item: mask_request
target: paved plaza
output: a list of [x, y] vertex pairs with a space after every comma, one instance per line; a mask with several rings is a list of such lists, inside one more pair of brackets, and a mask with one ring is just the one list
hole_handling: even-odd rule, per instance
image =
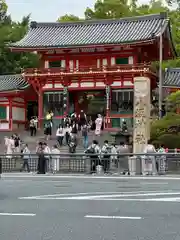
[[180, 216], [180, 178], [168, 177], [149, 177], [145, 178], [137, 177], [100, 177], [100, 178], [88, 176], [35, 176], [24, 174], [4, 174], [0, 183], [0, 240], [7, 240], [92, 240], [114, 240], [118, 239], [129, 240], [170, 240], [180, 240], [179, 222]]

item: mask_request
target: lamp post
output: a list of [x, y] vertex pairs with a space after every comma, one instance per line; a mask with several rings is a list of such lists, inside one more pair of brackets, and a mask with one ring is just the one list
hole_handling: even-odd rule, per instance
[[158, 93], [159, 91], [159, 105], [158, 103], [159, 107], [159, 118], [161, 118], [162, 104], [162, 94], [163, 80], [162, 69], [163, 53], [163, 41], [162, 36], [163, 32], [162, 31], [162, 26], [161, 28], [159, 42], [159, 86], [158, 91], [159, 89]]

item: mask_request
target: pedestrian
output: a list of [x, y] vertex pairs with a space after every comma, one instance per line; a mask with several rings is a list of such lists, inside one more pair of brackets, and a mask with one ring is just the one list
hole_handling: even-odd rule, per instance
[[78, 129], [78, 125], [75, 120], [72, 124], [72, 132], [71, 130], [72, 135], [73, 135], [77, 138]]
[[141, 162], [142, 160], [142, 174], [145, 175], [155, 175], [157, 174], [156, 163], [156, 158], [155, 156], [156, 150], [151, 140], [148, 140], [148, 144], [145, 147], [143, 152], [148, 155], [143, 156]]
[[108, 173], [110, 169], [110, 162], [111, 152], [111, 148], [108, 142], [108, 140], [106, 140], [105, 139], [104, 144], [101, 150], [102, 156], [101, 154], [102, 160], [102, 162], [101, 160], [103, 166], [104, 172], [104, 173]]
[[72, 127], [68, 124], [70, 123], [67, 123], [64, 129], [65, 137], [66, 145], [68, 145], [71, 132], [72, 132]]
[[53, 173], [55, 173], [59, 171], [59, 167], [60, 163], [59, 165], [60, 161], [60, 151], [57, 146], [58, 145], [54, 145], [51, 151], [52, 155], [52, 167]]
[[71, 134], [69, 140], [68, 147], [69, 145], [69, 153], [75, 153], [76, 151], [77, 144], [77, 140], [76, 135]]
[[96, 136], [100, 136], [101, 132], [102, 125], [103, 121], [102, 117], [99, 113], [98, 116], [95, 121], [95, 134]]
[[162, 153], [162, 155], [160, 156], [158, 156], [158, 163], [157, 161], [158, 165], [157, 163], [158, 167], [157, 170], [159, 174], [164, 175], [166, 172], [166, 148], [165, 150], [164, 145], [161, 145], [159, 149], [158, 148], [158, 153]]
[[44, 133], [46, 137], [47, 142], [51, 137], [52, 133], [52, 122], [53, 121], [49, 120], [45, 123], [44, 128]]
[[117, 149], [118, 157], [117, 167], [119, 172], [125, 174], [129, 173], [129, 171], [128, 156], [127, 155], [123, 155], [123, 154], [129, 153], [129, 147], [122, 141]]
[[91, 170], [90, 168], [91, 173], [95, 173], [96, 171], [96, 167], [101, 165], [100, 156], [100, 148], [98, 142], [99, 141], [93, 140], [92, 144], [85, 150], [85, 153], [89, 155], [90, 159], [90, 166]]
[[27, 144], [26, 143], [22, 151], [23, 164], [21, 170], [22, 171], [26, 169], [27, 167], [27, 171], [30, 172], [30, 169], [29, 162], [31, 159], [30, 151]]
[[79, 115], [78, 116], [78, 130], [80, 131], [83, 125], [87, 124], [87, 117], [83, 110], [81, 110]]
[[8, 160], [9, 164], [8, 168], [10, 168], [11, 164], [11, 161], [13, 156], [12, 156], [14, 148], [14, 139], [11, 137], [5, 137], [4, 139], [5, 143], [5, 147], [6, 151], [5, 149], [6, 157]]
[[38, 163], [37, 170], [37, 174], [45, 174], [46, 172], [46, 164], [44, 154], [44, 150], [43, 143], [41, 142], [39, 142], [38, 147], [36, 149], [36, 153], [38, 156]]
[[14, 153], [18, 153], [19, 155], [20, 151], [20, 142], [21, 144], [20, 137], [18, 136], [19, 135], [15, 133], [14, 135], [13, 133], [14, 145]]
[[43, 149], [45, 161], [46, 171], [47, 172], [52, 170], [52, 164], [51, 159], [52, 161], [51, 156], [51, 150], [49, 146], [48, 147], [47, 143], [44, 142], [43, 145]]
[[64, 129], [62, 125], [59, 125], [57, 130], [56, 133], [57, 140], [59, 144], [60, 148], [63, 144], [63, 141], [65, 133]]
[[34, 117], [32, 117], [29, 124], [30, 134], [30, 136], [35, 136], [36, 134], [36, 123]]
[[84, 148], [86, 149], [88, 146], [88, 126], [87, 125], [83, 125], [82, 130], [83, 144]]

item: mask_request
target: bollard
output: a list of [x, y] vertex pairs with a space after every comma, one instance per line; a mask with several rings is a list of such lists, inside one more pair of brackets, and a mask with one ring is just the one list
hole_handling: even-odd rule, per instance
[[99, 165], [97, 166], [96, 167], [96, 174], [100, 175], [104, 174], [103, 167], [104, 166]]
[[133, 176], [136, 175], [136, 163], [137, 157], [136, 156], [132, 156], [128, 158], [129, 172], [129, 174]]

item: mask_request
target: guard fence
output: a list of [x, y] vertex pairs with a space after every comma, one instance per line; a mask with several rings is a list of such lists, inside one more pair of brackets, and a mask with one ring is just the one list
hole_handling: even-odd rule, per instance
[[[57, 155], [55, 154], [45, 155], [41, 156], [41, 161], [44, 161], [46, 168], [46, 172], [63, 173], [81, 173], [85, 174], [96, 173], [123, 174], [136, 174], [138, 175], [146, 173], [147, 174], [157, 173], [161, 174], [170, 173], [180, 173], [180, 153], [169, 153], [139, 154], [125, 153], [127, 154], [114, 154], [108, 155], [96, 154], [74, 153], [72, 154], [61, 154]], [[31, 172], [37, 172], [38, 164], [40, 157], [36, 154], [24, 155], [20, 154], [16, 154], [10, 155], [0, 154], [0, 169], [1, 173], [8, 172], [14, 172], [27, 171], [27, 169], [22, 169], [25, 158], [28, 163]]]

